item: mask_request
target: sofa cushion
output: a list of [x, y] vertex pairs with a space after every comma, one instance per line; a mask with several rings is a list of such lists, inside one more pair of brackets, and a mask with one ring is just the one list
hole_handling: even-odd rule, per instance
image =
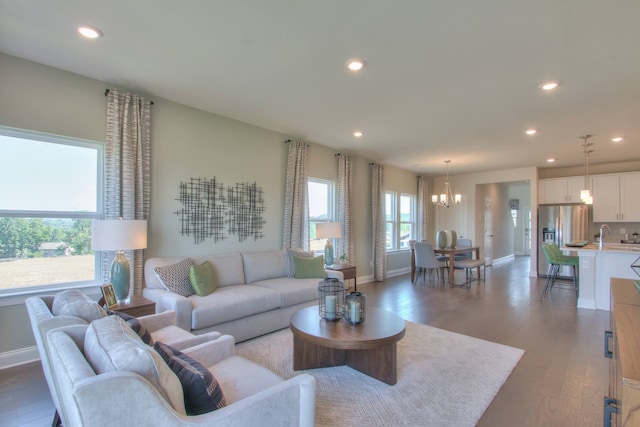
[[226, 406], [224, 394], [217, 381], [210, 371], [197, 361], [189, 356], [161, 342], [156, 342], [154, 348], [160, 355], [171, 369], [177, 376], [182, 386], [185, 408], [187, 415], [198, 415], [210, 412]]
[[142, 342], [136, 333], [119, 316], [107, 316], [91, 323], [87, 329], [84, 341], [84, 350], [86, 358], [97, 374], [107, 373], [117, 371], [125, 371], [137, 373], [149, 381], [177, 412], [185, 414], [184, 403], [181, 386], [178, 379], [156, 351]]
[[269, 251], [242, 252], [244, 273], [246, 283], [250, 283], [262, 280], [283, 277], [287, 277], [287, 265], [284, 250], [273, 250]]
[[205, 296], [214, 291], [217, 287], [217, 280], [216, 273], [211, 262], [206, 261], [199, 265], [195, 264], [191, 265], [189, 278], [191, 286], [198, 296]]
[[121, 312], [117, 311], [108, 311], [107, 313], [110, 315], [115, 315], [119, 317], [124, 320], [127, 324], [141, 339], [145, 344], [150, 345], [154, 345], [151, 335], [146, 328], [137, 318], [126, 313]]
[[294, 256], [294, 260], [296, 272], [295, 273], [295, 278], [299, 279], [308, 278], [326, 278], [326, 273], [324, 269], [324, 256], [312, 257], [313, 258], [306, 257], [302, 257]]
[[59, 293], [55, 295], [52, 307], [52, 313], [56, 316], [66, 315], [79, 317], [88, 322], [107, 316], [106, 311], [96, 302], [80, 291], [75, 289], [71, 289]]
[[287, 250], [288, 272], [288, 277], [295, 277], [295, 265], [294, 256], [305, 257], [314, 257], [315, 255], [313, 251], [305, 251], [299, 248], [293, 248]]
[[[229, 405], [249, 397], [253, 395], [283, 382], [284, 380], [267, 368], [250, 361], [244, 358], [235, 355], [225, 358], [220, 362], [208, 368], [213, 374], [224, 391], [226, 400]], [[237, 374], [242, 372], [242, 376]]]
[[279, 293], [271, 289], [250, 285], [221, 286], [211, 294], [204, 297], [193, 296], [189, 298], [192, 305], [192, 329], [201, 329], [275, 309], [281, 305], [281, 297]]
[[190, 282], [189, 275], [192, 261], [188, 258], [174, 264], [155, 268], [154, 270], [161, 282], [165, 285], [166, 289], [175, 293], [186, 297], [195, 294]]
[[245, 280], [243, 268], [243, 261], [240, 253], [231, 253], [227, 254], [203, 257], [192, 257], [191, 259], [196, 263], [203, 263], [205, 260], [211, 262], [217, 277], [219, 287], [234, 285], [244, 284]]
[[281, 297], [281, 301], [280, 308], [288, 307], [318, 299], [318, 286], [321, 279], [316, 278], [298, 279], [288, 278], [273, 279], [255, 282], [251, 286], [258, 286], [271, 289], [279, 293]]

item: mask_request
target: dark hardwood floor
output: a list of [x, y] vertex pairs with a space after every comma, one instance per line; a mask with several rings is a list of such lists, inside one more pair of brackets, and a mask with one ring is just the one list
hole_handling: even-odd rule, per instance
[[[523, 349], [526, 353], [485, 413], [478, 425], [483, 427], [510, 426], [524, 427], [531, 426], [602, 426], [602, 401], [608, 390], [608, 360], [603, 357], [603, 330], [608, 329], [609, 312], [575, 308], [575, 295], [566, 290], [554, 289], [550, 298], [540, 302], [539, 298], [544, 286], [544, 280], [529, 277], [529, 257], [517, 257], [487, 268], [485, 281], [474, 281], [469, 289], [444, 287], [435, 279], [424, 281], [420, 278], [414, 286], [407, 275], [390, 278], [383, 282], [359, 284], [357, 289], [367, 295], [367, 304], [393, 311], [408, 320]], [[39, 362], [0, 371], [0, 426], [49, 426], [52, 418], [53, 408]], [[464, 281], [464, 271], [456, 271], [457, 281]]]

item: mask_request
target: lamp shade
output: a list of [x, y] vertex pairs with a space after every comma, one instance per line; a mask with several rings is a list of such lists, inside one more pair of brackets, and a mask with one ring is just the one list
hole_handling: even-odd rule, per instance
[[147, 220], [92, 220], [92, 249], [95, 251], [114, 251], [138, 249], [145, 249], [147, 246]]
[[318, 223], [316, 226], [316, 238], [320, 239], [327, 238], [325, 239], [337, 238], [342, 238], [341, 231], [341, 224], [337, 222], [329, 222], [327, 223]]

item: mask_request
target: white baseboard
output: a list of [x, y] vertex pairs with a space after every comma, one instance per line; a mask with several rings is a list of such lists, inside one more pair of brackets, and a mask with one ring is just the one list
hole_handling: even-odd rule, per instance
[[15, 350], [2, 353], [0, 353], [0, 370], [40, 360], [38, 350], [36, 346], [29, 347]]

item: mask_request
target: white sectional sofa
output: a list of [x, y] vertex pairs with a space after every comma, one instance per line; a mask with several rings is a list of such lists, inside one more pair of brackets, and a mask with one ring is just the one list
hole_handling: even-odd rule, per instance
[[[174, 310], [177, 314], [177, 325], [186, 330], [198, 334], [214, 331], [234, 336], [236, 342], [242, 341], [288, 327], [291, 315], [301, 308], [317, 303], [318, 295], [317, 287], [323, 277], [305, 278], [296, 278], [293, 269], [292, 256], [302, 254], [284, 250], [269, 250], [196, 257], [189, 257], [194, 264], [201, 264], [208, 261], [212, 264], [216, 275], [217, 287], [211, 294], [204, 296], [193, 295], [185, 297], [169, 290], [156, 272], [156, 268], [170, 266], [184, 261], [185, 257], [151, 258], [146, 261], [144, 270], [146, 286], [143, 292], [145, 297], [156, 302], [156, 312]], [[344, 280], [341, 272], [326, 270], [326, 276]]]

